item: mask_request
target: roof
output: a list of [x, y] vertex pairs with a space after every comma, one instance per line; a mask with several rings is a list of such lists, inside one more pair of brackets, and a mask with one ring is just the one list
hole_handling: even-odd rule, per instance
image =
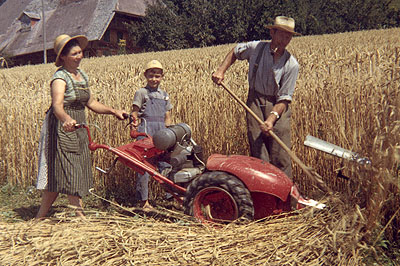
[[[117, 12], [118, 13], [135, 17], [140, 17], [144, 16], [148, 0], [43, 0], [45, 8], [44, 17], [46, 24], [46, 49], [52, 49], [54, 39], [61, 34], [67, 34], [71, 36], [82, 34], [87, 36], [90, 41], [101, 39], [109, 24]], [[43, 51], [43, 30], [42, 7], [42, 0], [7, 0], [0, 5], [0, 53], [12, 56], [28, 54]], [[18, 20], [24, 14], [38, 21], [29, 31], [23, 30], [22, 21]], [[157, 3], [153, 0], [150, 3]]]
[[41, 16], [39, 14], [32, 12], [28, 12], [24, 11], [21, 15], [20, 17], [23, 15], [25, 15], [32, 19], [39, 20], [41, 19]]

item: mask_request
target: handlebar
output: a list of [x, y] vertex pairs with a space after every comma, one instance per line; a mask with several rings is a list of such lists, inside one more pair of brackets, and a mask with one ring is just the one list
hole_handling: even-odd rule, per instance
[[[98, 147], [97, 144], [93, 143], [90, 132], [89, 127], [87, 124], [75, 124], [75, 129], [85, 128], [87, 131], [88, 136], [90, 145], [88, 146], [92, 147], [91, 149], [95, 147]], [[140, 136], [149, 137], [151, 137], [149, 135], [143, 132], [137, 132], [136, 128], [132, 128], [130, 132], [130, 134], [131, 138], [135, 139]], [[129, 123], [125, 126], [125, 128], [132, 124], [137, 119], [130, 114], [129, 115], [125, 113], [123, 115], [124, 119], [129, 119]]]
[[[136, 120], [132, 115], [129, 115], [125, 113], [123, 115], [124, 119], [128, 119], [129, 117], [129, 122], [126, 127]], [[87, 125], [83, 124], [75, 124], [75, 129], [83, 128], [87, 128]]]
[[[131, 129], [130, 134], [131, 138], [135, 139], [140, 136], [143, 136], [148, 137], [150, 136], [143, 132], [137, 132], [136, 128], [132, 128], [134, 129]], [[132, 124], [134, 122], [136, 122], [136, 118], [131, 115], [123, 114], [125, 115], [123, 115], [125, 119], [129, 118], [129, 122], [125, 127], [125, 128]]]
[[129, 115], [125, 113], [123, 115], [124, 119], [129, 119], [129, 121], [127, 125], [126, 124], [125, 128], [132, 124], [134, 122], [136, 122], [136, 118], [134, 117], [130, 114]]

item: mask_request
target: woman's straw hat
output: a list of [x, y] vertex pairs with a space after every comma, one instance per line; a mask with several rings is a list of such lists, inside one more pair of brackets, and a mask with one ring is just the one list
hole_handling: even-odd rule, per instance
[[301, 34], [294, 31], [295, 26], [295, 22], [293, 18], [291, 18], [283, 16], [278, 16], [275, 18], [274, 25], [270, 25], [266, 26], [267, 28], [272, 29], [277, 29], [285, 31], [291, 33], [295, 35], [301, 35]]
[[76, 39], [78, 41], [80, 46], [82, 50], [85, 49], [88, 44], [88, 40], [86, 36], [82, 35], [78, 35], [73, 37], [68, 36], [70, 35], [62, 34], [57, 37], [54, 42], [54, 50], [57, 55], [55, 63], [56, 66], [58, 67], [62, 65], [60, 56], [62, 51], [67, 43], [72, 40]]

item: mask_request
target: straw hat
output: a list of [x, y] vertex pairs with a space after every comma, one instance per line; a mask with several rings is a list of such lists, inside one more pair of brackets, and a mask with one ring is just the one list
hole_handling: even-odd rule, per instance
[[75, 39], [78, 41], [80, 46], [82, 50], [87, 47], [88, 42], [88, 38], [83, 35], [79, 35], [72, 37], [68, 36], [70, 35], [62, 34], [57, 37], [54, 42], [54, 50], [57, 55], [55, 63], [55, 65], [59, 67], [60, 66], [62, 65], [61, 62], [60, 56], [63, 49], [68, 42]]
[[266, 26], [267, 28], [272, 29], [277, 29], [285, 31], [291, 33], [295, 35], [301, 35], [301, 34], [294, 31], [295, 26], [295, 22], [293, 18], [291, 18], [284, 16], [278, 16], [275, 18], [274, 25], [270, 25]]
[[153, 61], [148, 62], [146, 66], [145, 71], [148, 71], [146, 70], [157, 68], [163, 70], [163, 66], [162, 65], [159, 61], [155, 60], [151, 60]]

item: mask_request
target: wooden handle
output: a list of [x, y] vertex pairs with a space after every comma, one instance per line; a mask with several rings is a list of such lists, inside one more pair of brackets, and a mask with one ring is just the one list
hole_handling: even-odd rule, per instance
[[[304, 171], [309, 177], [313, 179], [319, 184], [321, 189], [325, 191], [330, 191], [318, 174], [315, 173], [313, 174], [310, 172], [314, 170], [312, 168], [305, 165], [287, 146], [271, 129], [269, 132], [268, 132], [289, 155]], [[245, 104], [245, 103], [228, 88], [227, 88], [223, 82], [221, 82], [220, 85], [237, 101], [243, 106], [250, 115], [254, 117], [260, 125], [265, 123]]]

